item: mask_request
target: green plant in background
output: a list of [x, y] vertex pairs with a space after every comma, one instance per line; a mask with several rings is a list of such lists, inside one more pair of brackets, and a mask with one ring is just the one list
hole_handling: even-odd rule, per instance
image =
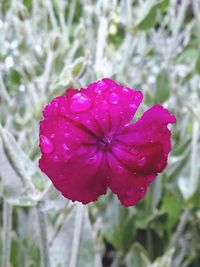
[[[78, 0], [72, 1], [3, 0], [0, 5], [0, 164], [0, 209], [1, 225], [0, 258], [2, 267], [15, 266], [36, 267], [89, 266], [166, 267], [200, 267], [200, 196], [199, 184], [200, 94], [199, 58], [200, 28], [200, 1], [139, 0], [107, 1]], [[85, 206], [65, 200], [52, 188], [48, 179], [38, 170], [37, 163], [39, 158], [38, 137], [38, 123], [43, 105], [57, 95], [64, 93], [66, 87], [83, 87], [92, 81], [105, 76], [113, 78], [122, 84], [141, 89], [145, 95], [144, 109], [157, 102], [162, 103], [176, 115], [178, 123], [173, 129], [173, 148], [167, 169], [152, 185], [145, 199], [136, 206], [128, 209], [121, 206], [111, 194], [100, 198], [97, 202]]]

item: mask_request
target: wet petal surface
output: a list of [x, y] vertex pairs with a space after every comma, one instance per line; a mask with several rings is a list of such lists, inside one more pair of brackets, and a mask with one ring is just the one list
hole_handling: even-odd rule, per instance
[[141, 92], [120, 85], [110, 79], [105, 78], [89, 85], [86, 89], [68, 89], [65, 95], [54, 98], [43, 110], [44, 119], [40, 123], [40, 147], [42, 156], [39, 162], [40, 168], [51, 180], [55, 186], [65, 197], [75, 201], [80, 201], [85, 204], [96, 200], [100, 195], [105, 194], [108, 187], [117, 195], [123, 205], [130, 206], [135, 204], [144, 197], [148, 187], [155, 177], [160, 172], [166, 167], [168, 155], [171, 149], [171, 133], [167, 126], [170, 123], [175, 123], [175, 117], [160, 105], [156, 105], [146, 111], [140, 119], [134, 123], [130, 123], [141, 102], [143, 97]]

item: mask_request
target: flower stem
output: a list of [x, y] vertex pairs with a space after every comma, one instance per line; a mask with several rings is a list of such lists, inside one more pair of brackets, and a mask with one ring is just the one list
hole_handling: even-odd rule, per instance
[[42, 265], [42, 267], [50, 267], [49, 249], [48, 248], [47, 230], [46, 219], [44, 212], [42, 209], [42, 203], [40, 202], [37, 207], [38, 217], [39, 226], [41, 246]]
[[95, 68], [98, 75], [98, 72], [102, 71], [102, 62], [104, 51], [105, 46], [106, 42], [107, 34], [108, 23], [108, 20], [103, 14], [100, 18], [98, 33], [97, 40], [96, 58], [95, 63]]
[[80, 204], [78, 204], [76, 212], [75, 223], [74, 233], [73, 237], [71, 255], [69, 267], [76, 267], [77, 258], [79, 249], [80, 241], [80, 240], [82, 229], [84, 213], [84, 205]]
[[12, 205], [10, 204], [5, 200], [4, 199], [3, 208], [3, 248], [2, 263], [2, 267], [9, 267], [10, 265], [10, 260], [11, 242], [12, 222]]

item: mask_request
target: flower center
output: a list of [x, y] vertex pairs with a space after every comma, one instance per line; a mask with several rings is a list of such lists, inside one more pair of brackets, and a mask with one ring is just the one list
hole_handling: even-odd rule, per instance
[[99, 139], [98, 146], [99, 144], [99, 149], [108, 151], [109, 150], [111, 149], [113, 142], [113, 138], [111, 136], [107, 136], [101, 139]]

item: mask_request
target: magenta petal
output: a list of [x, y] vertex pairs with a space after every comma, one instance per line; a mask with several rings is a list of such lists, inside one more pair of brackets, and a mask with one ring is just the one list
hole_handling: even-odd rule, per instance
[[88, 129], [94, 133], [97, 137], [102, 137], [106, 134], [113, 134], [121, 129], [127, 123], [132, 119], [137, 109], [141, 102], [143, 97], [141, 92], [128, 88], [122, 86], [107, 78], [99, 81], [91, 84], [85, 89], [81, 89], [80, 91], [74, 90], [67, 90], [66, 93], [67, 103], [66, 116], [70, 116], [71, 119], [75, 120], [83, 125]]
[[61, 161], [53, 162], [43, 156], [40, 160], [39, 165], [41, 170], [47, 174], [57, 189], [62, 192], [65, 197], [70, 199], [74, 201], [79, 201], [85, 204], [95, 200], [101, 195], [106, 193], [107, 187], [106, 175], [104, 165], [104, 161], [102, 153], [100, 152], [97, 153], [91, 150], [87, 150], [87, 154], [83, 155], [80, 157], [69, 159], [68, 162]]
[[109, 158], [109, 165], [110, 169], [109, 178], [109, 183], [108, 185], [112, 191], [112, 192], [116, 194], [123, 205], [127, 207], [135, 205], [138, 202], [144, 197], [147, 191], [147, 189], [150, 183], [154, 178], [154, 176], [143, 176], [136, 173], [132, 173], [117, 160], [114, 156], [110, 154], [108, 158]]
[[132, 145], [129, 146], [122, 144], [117, 145], [113, 146], [112, 151], [113, 155], [130, 171], [139, 175], [154, 175], [163, 170], [166, 166], [167, 162], [166, 157], [164, 154], [163, 147], [161, 143], [157, 142], [150, 142], [152, 143], [147, 143], [143, 145], [136, 145], [132, 146]]
[[144, 145], [148, 143], [158, 143], [162, 144], [163, 150], [163, 154], [166, 158], [171, 150], [171, 132], [168, 128], [167, 125], [171, 123], [175, 123], [176, 119], [174, 115], [169, 113], [170, 112], [161, 105], [157, 104], [152, 107], [144, 113], [140, 119], [124, 128], [120, 134], [116, 138], [116, 142], [122, 143], [130, 148], [136, 146]]
[[118, 197], [123, 205], [130, 206], [135, 204], [144, 197], [148, 187], [155, 178], [157, 174], [163, 170], [167, 164], [167, 158], [171, 148], [171, 133], [167, 126], [170, 123], [175, 123], [175, 116], [170, 113], [160, 105], [156, 105], [146, 111], [140, 119], [134, 123], [129, 124], [141, 102], [143, 97], [141, 92], [122, 86], [110, 79], [106, 78], [91, 84], [85, 89], [78, 90], [74, 89], [68, 89], [65, 95], [55, 98], [45, 107], [43, 112], [44, 118], [40, 123], [40, 147], [42, 155], [39, 164], [40, 168], [51, 180], [55, 186], [66, 198], [84, 203], [88, 203], [97, 199], [100, 195], [105, 194], [108, 186]]

